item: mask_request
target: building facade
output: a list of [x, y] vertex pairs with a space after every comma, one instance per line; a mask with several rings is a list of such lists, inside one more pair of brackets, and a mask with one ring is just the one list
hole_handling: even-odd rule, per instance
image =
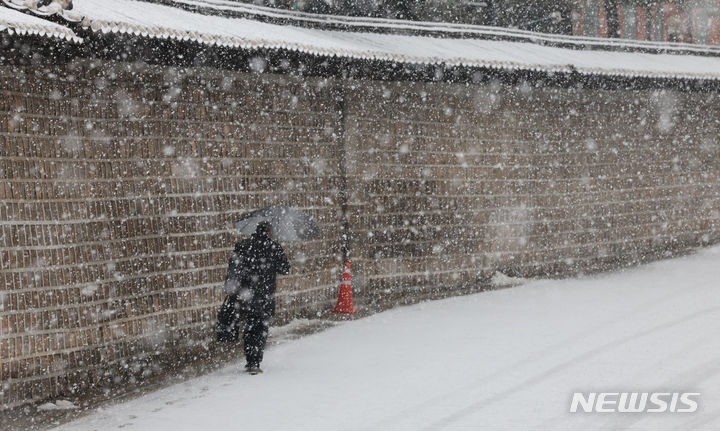
[[612, 37], [648, 41], [676, 42], [681, 43], [716, 45], [720, 44], [720, 2], [713, 0], [701, 2], [628, 2], [605, 0], [581, 0], [573, 13], [573, 34], [577, 36], [598, 37]]

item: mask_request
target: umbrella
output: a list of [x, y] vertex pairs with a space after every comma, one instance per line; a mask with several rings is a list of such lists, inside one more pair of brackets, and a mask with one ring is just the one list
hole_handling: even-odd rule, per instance
[[273, 231], [273, 238], [279, 241], [301, 241], [315, 237], [320, 233], [317, 224], [305, 213], [297, 210], [285, 207], [267, 207], [262, 209], [254, 211], [243, 216], [235, 225], [238, 230], [243, 234], [250, 235], [254, 233], [258, 224], [263, 221], [267, 221], [272, 225]]

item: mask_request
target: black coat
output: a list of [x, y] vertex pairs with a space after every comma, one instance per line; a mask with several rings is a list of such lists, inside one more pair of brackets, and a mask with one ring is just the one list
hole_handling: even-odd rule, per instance
[[273, 316], [275, 311], [276, 278], [277, 274], [288, 274], [290, 269], [289, 263], [282, 247], [278, 242], [264, 235], [254, 235], [247, 239], [236, 243], [233, 258], [241, 257], [242, 269], [237, 277], [242, 278], [241, 285], [250, 289], [250, 297], [245, 299], [246, 314], [261, 316], [268, 318]]

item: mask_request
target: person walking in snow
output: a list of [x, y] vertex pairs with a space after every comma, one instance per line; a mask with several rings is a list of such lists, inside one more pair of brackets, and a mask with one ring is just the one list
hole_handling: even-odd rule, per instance
[[277, 274], [288, 274], [290, 269], [289, 263], [281, 245], [271, 237], [273, 233], [271, 223], [264, 221], [258, 224], [255, 231], [250, 238], [238, 242], [235, 247], [233, 257], [238, 262], [236, 274], [230, 277], [235, 279], [239, 287], [237, 299], [240, 303], [246, 320], [243, 326], [244, 351], [247, 362], [245, 368], [251, 374], [261, 373], [260, 364], [262, 360], [271, 320], [275, 313], [276, 303], [275, 299]]

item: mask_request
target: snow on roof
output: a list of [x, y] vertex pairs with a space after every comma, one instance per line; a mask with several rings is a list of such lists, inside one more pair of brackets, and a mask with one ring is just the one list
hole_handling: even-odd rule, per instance
[[76, 36], [72, 30], [64, 26], [8, 8], [0, 7], [0, 31], [5, 31], [22, 35], [28, 34], [61, 39], [78, 43], [82, 42], [82, 39]]
[[538, 43], [545, 43], [582, 48], [591, 47], [615, 48], [629, 50], [659, 50], [678, 53], [712, 53], [720, 55], [720, 47], [707, 45], [658, 41], [646, 41], [595, 37], [573, 36], [543, 33], [508, 28], [456, 23], [414, 21], [368, 17], [353, 17], [337, 15], [327, 15], [294, 11], [243, 3], [236, 0], [163, 0], [177, 5], [216, 13], [227, 13], [238, 16], [265, 18], [326, 26], [336, 25], [347, 29], [363, 29], [402, 31], [411, 31], [415, 33], [432, 33], [450, 36], [464, 36], [487, 39], [517, 40]]
[[[535, 45], [519, 44], [511, 50], [506, 42], [451, 39], [359, 32], [321, 30], [285, 25], [270, 24], [248, 19], [204, 15], [166, 6], [127, 0], [75, 0], [75, 10], [85, 16], [82, 24], [97, 31], [119, 33], [128, 33], [141, 36], [193, 41], [213, 45], [257, 49], [283, 49], [323, 56], [331, 56], [422, 64], [439, 64], [494, 67], [509, 69], [533, 68], [538, 70], [567, 71], [568, 66], [536, 54]], [[110, 1], [118, 7], [105, 7]]]
[[59, 16], [70, 22], [78, 22], [83, 18], [66, 8], [72, 8], [72, 0], [51, 0], [49, 4], [44, 5], [40, 5], [38, 0], [0, 0], [0, 4], [4, 4], [8, 7], [14, 9], [28, 12], [43, 17]]
[[[720, 48], [716, 47], [630, 41], [602, 40], [606, 49], [572, 49], [546, 45], [542, 43], [601, 47], [600, 39], [576, 38], [478, 26], [431, 23], [415, 23], [393, 20], [324, 16], [277, 10], [223, 0], [164, 0], [164, 4], [133, 0], [74, 0], [72, 11], [56, 7], [53, 12], [69, 21], [81, 20], [81, 26], [103, 33], [124, 33], [143, 37], [192, 41], [203, 44], [248, 49], [288, 50], [322, 56], [375, 60], [408, 64], [431, 64], [549, 72], [576, 72], [589, 75], [701, 79], [720, 79]], [[662, 48], [675, 54], [611, 50], [613, 46], [652, 49]], [[28, 4], [28, 0], [0, 0], [15, 7]], [[264, 22], [253, 18], [281, 20], [283, 24]], [[395, 31], [382, 33], [370, 30], [382, 29]], [[465, 36], [461, 38], [439, 37], [439, 35]], [[692, 51], [710, 55], [692, 55]], [[43, 12], [37, 8], [33, 12], [39, 14]], [[410, 31], [415, 34], [397, 34]]]
[[[244, 18], [238, 18], [192, 12], [175, 7], [132, 0], [74, 0], [74, 11], [84, 16], [83, 25], [97, 31], [135, 34], [139, 36], [193, 41], [204, 44], [245, 48], [292, 50], [317, 55], [377, 60], [411, 64], [434, 64], [557, 72], [577, 71], [586, 74], [705, 79], [720, 79], [720, 58], [705, 56], [637, 53], [597, 50], [577, 50], [547, 46], [524, 42], [462, 38], [462, 39], [369, 32], [330, 30], [267, 23]], [[203, 1], [206, 5], [214, 2]]]

